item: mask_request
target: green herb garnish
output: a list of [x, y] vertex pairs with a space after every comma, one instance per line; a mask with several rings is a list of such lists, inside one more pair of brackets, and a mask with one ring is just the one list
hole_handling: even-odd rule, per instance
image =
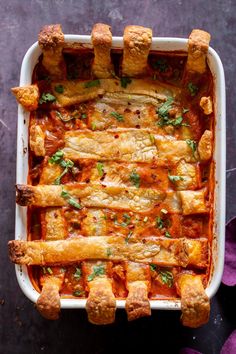
[[78, 209], [81, 209], [82, 207], [68, 192], [62, 189], [61, 196], [62, 197], [67, 200], [68, 204], [69, 204], [74, 207]]
[[60, 162], [64, 155], [64, 152], [60, 150], [59, 150], [49, 159], [49, 163], [53, 163], [52, 164], [56, 163], [56, 164]]
[[183, 108], [182, 112], [183, 112], [184, 115], [186, 113], [189, 112], [189, 109]]
[[160, 275], [161, 281], [165, 284], [169, 286], [167, 287], [172, 287], [173, 285], [173, 276], [172, 272], [166, 270], [162, 270], [160, 269], [159, 268], [158, 273]]
[[137, 171], [133, 171], [130, 175], [130, 181], [134, 184], [136, 188], [139, 188], [140, 186], [140, 175], [137, 173], [135, 172]]
[[166, 102], [162, 104], [159, 108], [157, 112], [160, 119], [157, 124], [158, 125], [162, 127], [167, 125], [171, 125], [175, 127], [184, 126], [190, 126], [190, 125], [186, 123], [182, 123], [183, 119], [183, 117], [181, 116], [171, 119], [169, 117], [169, 110], [173, 108], [172, 103], [173, 105], [173, 98], [169, 97], [166, 101]]
[[39, 101], [40, 105], [41, 104], [49, 102], [54, 102], [56, 99], [56, 97], [49, 93], [43, 93]]
[[151, 271], [155, 271], [157, 269], [157, 265], [156, 264], [152, 264], [151, 262], [150, 267]]
[[59, 185], [61, 183], [61, 179], [67, 172], [68, 174], [69, 169], [71, 169], [74, 165], [74, 163], [70, 160], [63, 160], [64, 152], [60, 150], [59, 150], [49, 159], [49, 163], [54, 164], [59, 164], [63, 169], [64, 167], [64, 171], [58, 176], [54, 182], [55, 185]]
[[110, 115], [111, 115], [117, 119], [117, 121], [122, 122], [124, 121], [124, 119], [123, 115], [120, 114], [116, 112], [111, 112]]
[[87, 114], [86, 113], [82, 113], [81, 115], [81, 119], [86, 119], [87, 118]]
[[152, 144], [156, 143], [155, 142], [155, 139], [153, 134], [149, 134], [149, 137]]
[[100, 162], [98, 162], [96, 166], [98, 171], [99, 176], [102, 177], [104, 174], [104, 165]]
[[51, 268], [49, 267], [42, 267], [43, 273], [43, 274], [47, 274], [47, 273], [51, 275], [53, 274], [53, 272]]
[[165, 233], [165, 237], [170, 238], [172, 237], [170, 233], [167, 231]]
[[97, 127], [95, 122], [92, 122], [91, 124], [91, 128], [94, 132], [95, 131]]
[[168, 172], [168, 177], [170, 181], [174, 183], [179, 181], [183, 181], [184, 179], [184, 177], [176, 175], [170, 175]]
[[127, 77], [123, 77], [120, 79], [121, 87], [126, 88], [128, 84], [129, 84], [133, 81], [129, 78]]
[[125, 239], [126, 244], [130, 243], [129, 242], [129, 240], [133, 233], [134, 232], [130, 231]]
[[84, 87], [87, 88], [95, 87], [100, 85], [100, 80], [92, 80], [94, 81], [89, 81], [84, 84]]
[[126, 227], [130, 224], [131, 220], [130, 222], [131, 218], [129, 214], [125, 213], [123, 215], [123, 222], [119, 223], [117, 220], [117, 218], [115, 215], [114, 221], [115, 225], [119, 226]]
[[109, 247], [107, 250], [107, 255], [109, 258], [112, 254], [111, 249]]
[[162, 217], [158, 216], [156, 218], [156, 227], [160, 229], [162, 229], [164, 226], [164, 220], [160, 218]]
[[78, 297], [82, 295], [84, 295], [85, 292], [80, 290], [75, 290], [72, 294], [73, 296]]
[[76, 272], [74, 274], [74, 278], [76, 278], [76, 280], [80, 280], [82, 273], [81, 269], [76, 267]]
[[172, 105], [173, 101], [174, 101], [172, 97], [169, 97], [159, 108], [157, 112], [159, 117], [163, 119], [168, 118], [169, 116], [169, 110], [173, 108]]
[[94, 280], [95, 277], [98, 276], [105, 274], [105, 270], [103, 265], [97, 265], [99, 266], [94, 266], [93, 269], [93, 273], [90, 274], [87, 278], [87, 279], [89, 282], [93, 280]]
[[192, 150], [192, 151], [193, 157], [197, 148], [197, 142], [193, 140], [189, 139], [187, 139], [185, 140], [187, 144]]
[[198, 91], [198, 87], [191, 82], [189, 82], [188, 85], [188, 89], [191, 95], [191, 96], [195, 96], [196, 95]]
[[54, 88], [57, 93], [63, 93], [64, 92], [64, 88], [63, 85], [60, 84], [54, 87]]

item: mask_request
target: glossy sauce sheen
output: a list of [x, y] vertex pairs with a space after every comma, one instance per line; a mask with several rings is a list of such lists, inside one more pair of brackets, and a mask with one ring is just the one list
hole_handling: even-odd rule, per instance
[[[132, 237], [143, 239], [153, 236], [159, 236], [176, 238], [183, 237], [192, 239], [202, 237], [207, 238], [211, 245], [212, 233], [212, 213], [185, 216], [180, 213], [169, 212], [169, 204], [160, 203], [147, 213], [128, 212], [120, 210], [103, 209], [103, 221], [106, 225], [106, 235], [118, 234], [123, 236], [127, 241]], [[38, 123], [46, 132], [45, 146], [46, 152], [46, 157], [35, 157], [31, 152], [29, 160], [29, 171], [28, 182], [33, 185], [44, 182], [44, 169], [48, 164], [48, 159], [60, 149], [64, 147], [64, 136], [66, 132], [76, 130], [98, 130], [94, 122], [98, 118], [94, 101], [88, 101], [77, 105], [59, 109], [53, 105], [44, 104], [35, 112], [31, 113], [30, 125]], [[187, 89], [183, 90], [178, 109], [182, 111], [183, 122], [191, 126], [191, 139], [198, 142], [205, 129], [214, 130], [214, 115], [204, 116], [198, 104], [200, 96], [212, 96], [213, 86], [212, 77], [209, 69], [200, 78], [196, 76], [182, 78], [187, 56], [183, 53], [151, 53], [149, 57], [149, 76], [162, 82], [182, 88], [190, 81], [196, 85], [199, 91], [195, 99]], [[116, 168], [110, 175], [106, 173], [106, 163], [102, 163], [99, 170], [98, 161], [84, 159], [80, 161], [74, 161], [74, 167], [61, 178], [61, 184], [79, 182], [90, 183], [92, 179], [100, 180], [101, 184], [119, 176], [119, 181], [129, 186], [133, 186], [158, 189], [164, 192], [174, 189], [172, 183], [168, 177], [169, 169], [174, 176], [174, 170], [173, 166], [160, 167], [155, 164], [121, 162], [112, 164]], [[32, 282], [37, 289], [41, 288], [42, 279], [52, 274], [58, 276], [65, 275], [64, 281], [61, 291], [61, 296], [68, 297], [87, 297], [88, 291], [84, 279], [86, 272], [82, 263], [65, 267], [29, 267], [29, 272]], [[161, 268], [150, 266], [150, 273], [151, 284], [149, 297], [153, 299], [174, 298], [178, 297], [172, 278], [181, 271], [181, 267]], [[64, 55], [67, 66], [67, 79], [73, 79], [92, 80], [91, 67], [93, 56], [92, 52], [88, 50], [70, 50], [66, 49]], [[90, 236], [84, 224], [88, 210], [85, 207], [79, 210], [69, 205], [62, 208], [68, 237], [81, 235], [85, 237]], [[113, 292], [118, 299], [127, 297], [125, 265], [121, 263], [107, 262], [106, 274], [113, 279]], [[45, 221], [43, 208], [28, 207], [28, 240], [45, 239]], [[205, 187], [207, 191], [209, 204], [213, 197], [213, 175], [214, 167], [212, 161], [205, 164], [196, 162], [197, 185], [191, 189], [199, 189]], [[130, 121], [134, 115], [137, 121], [142, 115], [141, 109], [133, 110], [132, 103], [128, 104], [122, 111], [120, 121], [114, 117], [108, 117], [108, 123], [100, 130], [107, 130], [112, 123], [112, 129], [117, 127], [138, 129], [145, 128], [138, 124], [130, 126]], [[164, 128], [157, 125], [158, 119], [156, 108], [151, 104], [147, 104], [148, 114], [154, 123], [155, 134], [162, 135], [170, 134], [178, 139], [182, 137], [184, 127], [176, 127], [170, 126]], [[49, 81], [42, 67], [40, 58], [33, 74], [33, 82], [37, 82], [41, 92], [49, 92]], [[118, 77], [121, 54], [120, 50], [112, 50], [112, 58], [115, 69], [114, 75]], [[191, 269], [197, 274], [202, 274], [206, 286], [210, 266], [205, 270]], [[121, 112], [119, 104], [112, 104], [113, 112]], [[95, 216], [93, 222], [94, 228], [98, 227], [98, 221]], [[119, 139], [119, 131], [114, 138]], [[130, 176], [134, 170], [136, 175]], [[104, 117], [108, 113], [104, 110]], [[171, 277], [167, 278], [170, 271]]]

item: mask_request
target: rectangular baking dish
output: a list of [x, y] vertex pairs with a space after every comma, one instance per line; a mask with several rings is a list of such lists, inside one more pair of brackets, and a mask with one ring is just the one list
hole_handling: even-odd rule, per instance
[[[214, 93], [215, 117], [216, 121], [215, 128], [215, 147], [214, 151], [215, 173], [214, 222], [211, 271], [206, 292], [210, 298], [215, 294], [220, 284], [223, 271], [224, 259], [225, 225], [225, 152], [226, 148], [225, 129], [226, 124], [225, 99], [225, 83], [223, 66], [219, 57], [215, 50], [210, 47], [207, 58], [209, 66], [214, 78]], [[16, 180], [17, 184], [27, 184], [28, 166], [28, 137], [29, 115], [19, 104], [18, 111], [17, 157], [17, 167]], [[22, 63], [20, 77], [20, 86], [31, 84], [32, 73], [41, 53], [41, 50], [36, 41], [29, 49], [25, 55]], [[173, 38], [161, 38], [153, 37], [151, 50], [164, 51], [168, 52], [177, 51], [187, 51], [187, 39]], [[16, 274], [18, 282], [23, 292], [29, 299], [35, 303], [39, 297], [39, 293], [35, 290], [30, 280], [26, 266], [22, 266], [16, 265]], [[27, 240], [27, 209], [16, 204], [15, 239]], [[180, 300], [150, 300], [151, 308], [154, 309], [176, 310], [181, 309]], [[65, 35], [65, 40], [68, 45], [73, 44], [74, 48], [79, 43], [85, 46], [91, 47], [91, 37], [86, 35]], [[85, 308], [86, 299], [61, 299], [61, 308]], [[123, 48], [123, 37], [113, 37], [112, 44], [113, 48]], [[125, 300], [117, 300], [117, 308], [125, 308]]]

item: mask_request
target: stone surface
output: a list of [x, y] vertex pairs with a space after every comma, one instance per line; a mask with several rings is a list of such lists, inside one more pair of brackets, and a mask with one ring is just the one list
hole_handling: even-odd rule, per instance
[[14, 188], [15, 178], [17, 107], [15, 100], [10, 93], [10, 88], [18, 85], [22, 58], [30, 45], [37, 40], [37, 35], [43, 24], [61, 23], [65, 33], [89, 34], [94, 23], [103, 22], [112, 25], [113, 35], [121, 35], [126, 24], [135, 24], [153, 27], [154, 36], [187, 37], [193, 28], [201, 28], [210, 32], [212, 36], [211, 44], [220, 55], [225, 69], [227, 93], [227, 219], [236, 214], [236, 162], [235, 158], [236, 146], [236, 121], [234, 116], [235, 82], [236, 33], [235, 29], [236, 13], [236, 2], [232, 0], [177, 0], [173, 1], [163, 0], [124, 1], [118, 0], [109, 1], [89, 0], [10, 0], [12, 1], [0, 0], [1, 15], [0, 32], [0, 129], [1, 144], [0, 157], [1, 164], [0, 181], [1, 225], [0, 306], [0, 345], [2, 353], [30, 354], [35, 353], [63, 354], [72, 353], [90, 354], [97, 353], [138, 353], [143, 352], [178, 353], [181, 347], [191, 347], [205, 354], [218, 354], [225, 340], [236, 325], [232, 309], [235, 304], [236, 290], [222, 285], [219, 291], [212, 301], [212, 309], [210, 323], [198, 330], [184, 329], [179, 323], [179, 312], [153, 311], [153, 317], [141, 319], [133, 323], [127, 323], [125, 311], [117, 311], [116, 324], [105, 327], [98, 327], [88, 324], [85, 311], [63, 311], [60, 321], [50, 322], [42, 319], [28, 299], [23, 295], [17, 283], [13, 266], [8, 259], [7, 250], [7, 241], [14, 238], [14, 221], [15, 203]]

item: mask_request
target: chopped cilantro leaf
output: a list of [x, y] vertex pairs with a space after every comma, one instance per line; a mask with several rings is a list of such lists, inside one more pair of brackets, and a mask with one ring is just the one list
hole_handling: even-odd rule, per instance
[[173, 276], [172, 272], [167, 270], [163, 270], [159, 269], [158, 272], [159, 275], [161, 279], [162, 283], [166, 284], [168, 287], [172, 287], [173, 285]]
[[101, 275], [105, 274], [105, 270], [103, 265], [97, 265], [99, 266], [95, 266], [93, 267], [93, 271], [87, 278], [87, 279], [89, 282], [93, 280], [94, 280], [95, 277]]
[[194, 157], [194, 154], [197, 148], [197, 142], [191, 139], [187, 139], [185, 140], [187, 144], [192, 150], [193, 155]]
[[122, 122], [124, 121], [124, 119], [123, 115], [120, 114], [116, 112], [112, 112], [109, 114], [117, 119], [117, 121]]
[[73, 296], [78, 297], [82, 295], [84, 295], [84, 291], [80, 290], [75, 290], [72, 294]]
[[139, 188], [140, 186], [140, 175], [135, 171], [133, 171], [130, 176], [130, 181], [134, 184], [136, 188]]
[[94, 81], [89, 81], [84, 84], [84, 87], [87, 88], [95, 87], [100, 85], [100, 80], [92, 80]]
[[198, 88], [198, 87], [191, 82], [189, 82], [188, 85], [188, 89], [190, 93], [191, 96], [195, 96], [197, 93], [199, 89]]
[[172, 237], [170, 233], [168, 232], [170, 231], [166, 231], [165, 233], [165, 237], [170, 238]]
[[133, 233], [134, 232], [130, 231], [125, 239], [126, 244], [130, 243], [129, 242], [129, 240]]
[[56, 85], [54, 88], [57, 93], [63, 93], [64, 92], [64, 88], [63, 85], [59, 84], [60, 85]]
[[129, 78], [127, 77], [123, 77], [120, 79], [121, 87], [126, 88], [128, 84], [129, 84], [133, 81]]
[[102, 177], [104, 173], [104, 165], [100, 162], [98, 162], [96, 166], [98, 171], [99, 176]]
[[107, 250], [107, 255], [109, 258], [112, 254], [111, 249], [109, 247]]
[[150, 267], [151, 271], [155, 271], [157, 269], [157, 265], [156, 264], [152, 264], [151, 262]]
[[80, 280], [82, 273], [81, 269], [77, 267], [76, 266], [76, 270], [74, 274], [74, 278], [76, 278], [76, 280]]
[[49, 93], [43, 93], [39, 101], [40, 105], [41, 104], [49, 102], [54, 102], [56, 99], [56, 97]]
[[69, 204], [74, 207], [78, 209], [80, 209], [83, 207], [72, 197], [71, 196], [68, 192], [62, 189], [61, 196], [62, 197], [67, 200], [68, 204]]
[[162, 229], [164, 226], [164, 220], [159, 217], [161, 216], [157, 216], [156, 219], [156, 227], [160, 229]]
[[168, 173], [168, 177], [170, 181], [174, 183], [178, 181], [183, 181], [184, 179], [185, 178], [181, 176], [171, 175]]

